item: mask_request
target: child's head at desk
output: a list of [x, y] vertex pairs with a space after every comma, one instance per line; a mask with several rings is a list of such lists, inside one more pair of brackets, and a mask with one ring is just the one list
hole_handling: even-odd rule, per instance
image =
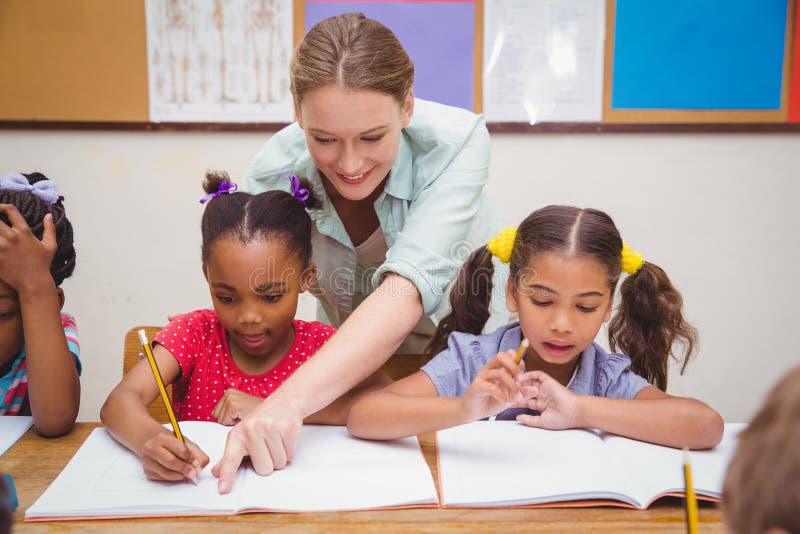
[[[11, 173], [0, 179], [0, 296], [0, 379], [8, 374], [25, 344], [22, 316], [23, 301], [30, 302], [30, 295], [41, 289], [57, 292], [59, 307], [64, 303], [64, 294], [59, 285], [73, 273], [76, 258], [72, 226], [66, 215], [63, 203], [55, 182], [38, 172], [27, 174]], [[3, 406], [4, 398], [0, 397], [1, 414], [17, 414], [8, 406]]]
[[746, 430], [740, 435], [738, 448], [728, 470], [723, 488], [723, 507], [725, 520], [732, 533], [800, 533], [800, 367], [795, 367], [772, 390]]

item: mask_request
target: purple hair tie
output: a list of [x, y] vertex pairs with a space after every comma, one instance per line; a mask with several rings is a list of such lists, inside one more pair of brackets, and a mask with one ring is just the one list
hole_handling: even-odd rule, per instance
[[50, 204], [56, 203], [60, 197], [55, 181], [47, 179], [41, 180], [31, 185], [29, 181], [23, 174], [13, 172], [0, 179], [0, 190], [23, 191], [27, 191], [42, 200]]
[[309, 199], [310, 193], [308, 189], [300, 186], [300, 179], [296, 176], [290, 176], [291, 192], [295, 199], [304, 204]]
[[202, 204], [204, 204], [208, 201], [223, 194], [236, 192], [238, 188], [237, 184], [232, 182], [224, 181], [220, 183], [218, 190], [208, 194], [198, 201]]

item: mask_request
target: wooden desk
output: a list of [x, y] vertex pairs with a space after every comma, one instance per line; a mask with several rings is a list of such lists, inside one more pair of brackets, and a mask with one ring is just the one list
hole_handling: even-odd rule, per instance
[[[294, 514], [270, 513], [212, 517], [104, 520], [34, 523], [23, 523], [24, 512], [43, 492], [77, 450], [97, 423], [79, 423], [69, 435], [56, 439], [42, 439], [32, 429], [0, 458], [0, 472], [11, 473], [14, 478], [20, 505], [14, 516], [13, 533], [54, 531], [107, 532], [209, 532], [259, 532], [269, 529], [285, 531], [312, 531], [369, 532], [378, 530], [400, 532], [507, 532], [522, 531], [575, 532], [579, 531], [606, 532], [685, 532], [684, 515], [679, 499], [663, 500], [644, 511], [616, 508], [504, 509], [420, 509]], [[706, 503], [700, 503], [700, 532], [724, 532], [719, 507]], [[425, 457], [434, 472], [436, 468], [432, 434], [425, 434], [420, 439]]]

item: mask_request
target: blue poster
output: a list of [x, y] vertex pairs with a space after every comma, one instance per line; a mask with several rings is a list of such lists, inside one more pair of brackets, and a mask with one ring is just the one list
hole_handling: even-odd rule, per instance
[[746, 110], [780, 110], [788, 0], [617, 0], [615, 25], [611, 108], [616, 109]]
[[359, 12], [384, 24], [392, 30], [410, 55], [415, 67], [414, 93], [417, 97], [473, 111], [473, 90], [475, 22], [474, 1], [396, 1], [392, 2], [372, 1], [320, 1], [306, 0], [305, 5], [305, 23], [306, 31], [319, 21], [330, 16], [348, 12]]

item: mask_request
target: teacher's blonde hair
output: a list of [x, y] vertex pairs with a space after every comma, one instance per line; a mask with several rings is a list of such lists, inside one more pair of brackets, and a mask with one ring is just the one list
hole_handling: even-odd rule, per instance
[[359, 13], [347, 13], [324, 19], [312, 27], [295, 50], [290, 66], [291, 90], [297, 106], [309, 91], [333, 84], [356, 90], [370, 90], [389, 95], [402, 105], [414, 83], [414, 66], [408, 54], [392, 31], [382, 24]]

